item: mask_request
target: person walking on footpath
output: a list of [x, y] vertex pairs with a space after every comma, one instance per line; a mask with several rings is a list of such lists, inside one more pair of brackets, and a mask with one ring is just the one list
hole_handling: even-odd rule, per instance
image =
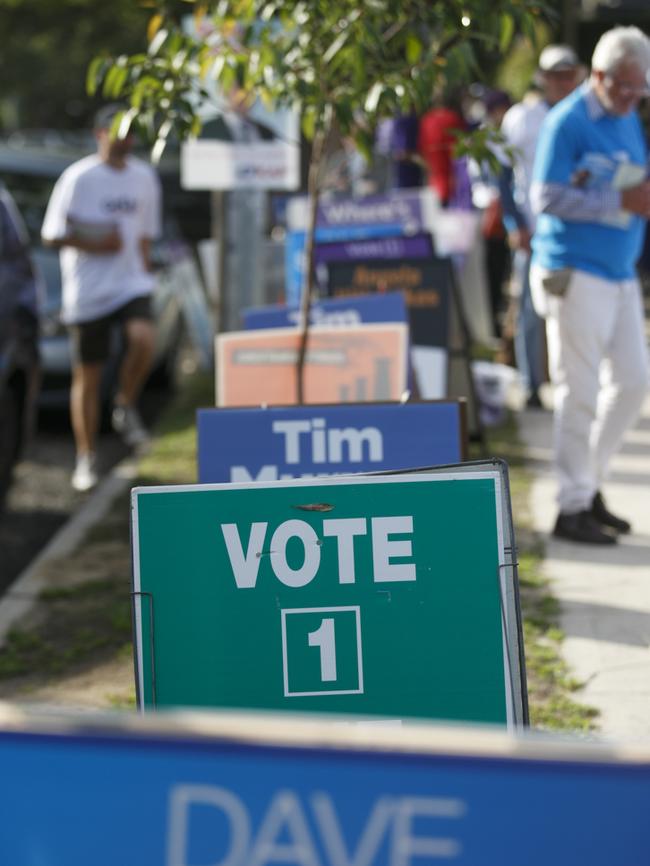
[[512, 254], [512, 279], [517, 291], [517, 302], [514, 329], [515, 360], [527, 390], [528, 407], [537, 408], [542, 406], [539, 390], [546, 378], [543, 322], [534, 310], [530, 294], [529, 273], [531, 250], [531, 239], [535, 229], [535, 216], [530, 206], [529, 195], [533, 164], [541, 125], [551, 107], [571, 93], [578, 83], [581, 65], [575, 52], [569, 45], [553, 44], [545, 47], [539, 57], [535, 82], [541, 92], [531, 92], [520, 102], [512, 106], [503, 117], [501, 131], [506, 141], [514, 150], [513, 172], [503, 172], [501, 179], [501, 194], [505, 225]]
[[111, 138], [110, 129], [121, 106], [111, 105], [100, 109], [94, 121], [97, 152], [74, 163], [61, 175], [52, 192], [42, 228], [43, 243], [59, 249], [63, 288], [62, 317], [71, 334], [73, 361], [70, 410], [76, 449], [76, 464], [71, 481], [74, 490], [87, 491], [97, 485], [96, 443], [100, 414], [100, 388], [103, 367], [109, 356], [112, 329], [118, 324], [123, 330], [125, 346], [112, 415], [112, 425], [130, 447], [142, 447], [149, 439], [135, 405], [152, 365], [155, 337], [149, 301], [154, 284], [149, 257], [151, 241], [161, 233], [161, 196], [159, 180], [153, 168], [130, 155], [133, 137]]
[[554, 436], [555, 466], [559, 482], [559, 512], [554, 535], [580, 543], [614, 544], [619, 534], [630, 532], [630, 523], [608, 511], [601, 490], [608, 466], [629, 426], [636, 420], [650, 381], [641, 290], [636, 270], [650, 208], [650, 182], [647, 178], [648, 156], [644, 134], [635, 108], [650, 89], [650, 39], [636, 27], [617, 27], [604, 33], [594, 49], [590, 79], [549, 113], [541, 129], [531, 188], [531, 204], [538, 217], [532, 244], [531, 286], [535, 307], [546, 319], [550, 374], [554, 389]]

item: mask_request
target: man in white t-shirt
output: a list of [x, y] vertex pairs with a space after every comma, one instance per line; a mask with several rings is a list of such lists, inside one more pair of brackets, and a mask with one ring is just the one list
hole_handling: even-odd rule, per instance
[[82, 159], [70, 166], [57, 181], [48, 205], [42, 229], [43, 243], [59, 248], [63, 288], [62, 319], [69, 328], [72, 342], [73, 362], [70, 409], [77, 454], [71, 486], [80, 491], [89, 490], [97, 484], [95, 449], [100, 412], [100, 386], [103, 367], [109, 356], [111, 332], [117, 323], [123, 328], [125, 346], [112, 418], [113, 426], [131, 447], [142, 446], [149, 438], [136, 410], [136, 403], [152, 363], [155, 338], [149, 300], [155, 282], [149, 267], [150, 244], [161, 230], [161, 193], [157, 175], [151, 167], [130, 155], [132, 137], [111, 138], [110, 129], [120, 106], [111, 105], [99, 110], [95, 122], [97, 153]]

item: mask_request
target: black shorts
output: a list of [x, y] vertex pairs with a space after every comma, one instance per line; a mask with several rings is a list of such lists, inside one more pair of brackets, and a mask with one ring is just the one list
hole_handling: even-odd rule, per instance
[[111, 353], [111, 338], [116, 326], [122, 326], [128, 321], [137, 319], [152, 320], [150, 296], [139, 296], [103, 318], [75, 324], [68, 326], [71, 339], [72, 357], [74, 363], [100, 363], [106, 361]]

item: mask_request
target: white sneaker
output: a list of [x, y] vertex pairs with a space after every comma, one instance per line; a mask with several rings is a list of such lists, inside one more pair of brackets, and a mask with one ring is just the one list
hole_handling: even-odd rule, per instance
[[78, 456], [75, 468], [71, 480], [71, 485], [73, 489], [79, 492], [87, 492], [96, 486], [99, 480], [95, 465], [96, 459], [94, 454], [83, 454]]
[[137, 410], [133, 407], [116, 405], [113, 410], [112, 417], [112, 425], [114, 430], [121, 435], [122, 439], [128, 446], [136, 448], [147, 444], [150, 440], [149, 434], [144, 426]]

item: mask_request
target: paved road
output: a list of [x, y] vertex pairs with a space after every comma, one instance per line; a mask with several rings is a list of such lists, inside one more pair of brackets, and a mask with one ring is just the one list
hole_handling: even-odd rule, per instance
[[[70, 477], [74, 462], [74, 447], [66, 411], [40, 416], [36, 435], [16, 469], [14, 483], [9, 493], [5, 513], [0, 516], [0, 595], [38, 554], [52, 537], [84, 503], [88, 495], [77, 493], [70, 488]], [[99, 443], [98, 456], [100, 473], [104, 474], [128, 454], [128, 450], [113, 432], [102, 432]], [[145, 418], [150, 425], [167, 401], [168, 393], [150, 388], [144, 393], [142, 409]]]

